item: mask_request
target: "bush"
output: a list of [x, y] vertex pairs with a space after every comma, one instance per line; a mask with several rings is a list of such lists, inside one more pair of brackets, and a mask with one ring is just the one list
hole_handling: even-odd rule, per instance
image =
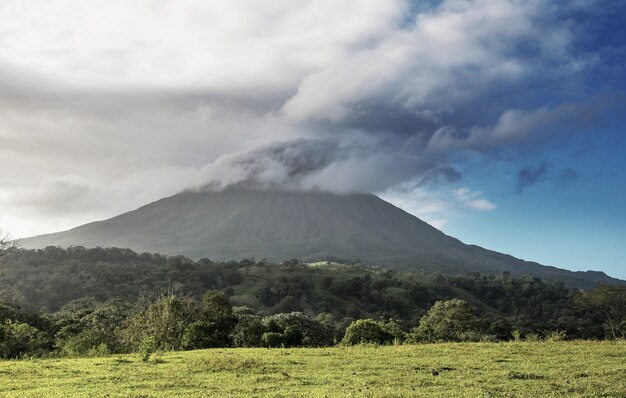
[[142, 342], [139, 351], [141, 353], [142, 357], [142, 361], [147, 362], [150, 358], [151, 355], [156, 351], [157, 347], [157, 341], [155, 337], [153, 336], [147, 336]]
[[107, 355], [111, 351], [106, 342], [111, 338], [109, 336], [92, 329], [85, 329], [77, 334], [69, 336], [63, 340], [57, 340], [58, 355], [72, 357], [87, 356], [102, 355]]
[[551, 331], [547, 332], [545, 339], [547, 341], [555, 342], [558, 341], [563, 341], [567, 339], [567, 334], [565, 331], [561, 330], [557, 330], [555, 331]]
[[534, 333], [530, 333], [525, 336], [525, 341], [532, 342], [537, 342], [541, 340], [540, 336], [538, 334]]

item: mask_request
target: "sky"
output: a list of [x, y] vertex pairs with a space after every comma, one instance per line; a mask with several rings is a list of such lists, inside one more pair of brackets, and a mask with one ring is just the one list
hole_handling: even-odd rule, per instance
[[330, 191], [335, 193], [372, 192], [463, 241], [530, 260], [573, 270], [599, 270], [626, 280], [626, 3], [620, 0], [445, 0], [441, 1], [375, 0], [299, 0], [204, 2], [127, 1], [3, 0], [0, 9], [0, 229], [16, 238], [57, 231], [113, 216], [185, 189], [219, 189], [234, 184], [265, 188]]

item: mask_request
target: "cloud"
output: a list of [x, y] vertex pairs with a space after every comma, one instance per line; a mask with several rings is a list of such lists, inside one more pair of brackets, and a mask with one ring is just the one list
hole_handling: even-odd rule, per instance
[[497, 206], [485, 197], [483, 193], [479, 191], [473, 191], [467, 187], [462, 187], [454, 189], [442, 189], [434, 190], [409, 184], [402, 184], [386, 191], [381, 194], [382, 198], [391, 202], [406, 211], [417, 216], [434, 227], [440, 229], [445, 229], [449, 219], [454, 217], [458, 213], [473, 211], [483, 212], [495, 210]]
[[583, 103], [566, 103], [554, 108], [545, 106], [529, 111], [514, 109], [508, 110], [501, 114], [495, 124], [488, 126], [474, 126], [463, 132], [452, 126], [446, 126], [439, 129], [434, 133], [429, 143], [429, 148], [434, 151], [465, 150], [473, 150], [488, 153], [504, 148], [516, 148], [523, 149], [536, 147], [547, 141], [554, 141], [578, 131], [584, 131], [594, 125], [602, 126], [602, 119], [608, 110], [623, 105], [623, 97], [601, 97], [588, 99]]
[[580, 172], [571, 168], [566, 168], [561, 172], [559, 176], [559, 180], [563, 185], [567, 185], [572, 184], [581, 180], [582, 176]]
[[237, 185], [255, 188], [299, 188], [307, 178], [323, 170], [333, 163], [346, 159], [347, 154], [335, 140], [295, 140], [270, 145], [250, 151], [220, 156], [216, 161], [202, 168], [204, 173], [200, 188], [220, 190], [231, 185]]
[[[457, 197], [448, 185], [463, 186], [473, 156], [502, 160], [502, 153], [534, 152], [603, 124], [605, 115], [622, 107], [620, 64], [608, 69], [604, 61], [620, 53], [618, 41], [603, 47], [594, 42], [616, 13], [602, 11], [597, 3], [523, 0], [447, 0], [415, 4], [402, 0], [310, 1], [306, 0], [205, 2], [192, 1], [174, 5], [149, 0], [134, 2], [114, 0], [96, 4], [77, 3], [68, 0], [23, 2], [5, 1], [0, 7], [0, 119], [0, 215], [0, 222], [19, 230], [19, 219], [46, 214], [44, 229], [52, 230], [123, 211], [187, 188], [222, 187], [232, 184], [290, 189], [320, 189], [343, 193], [361, 191], [384, 192], [404, 184], [426, 190], [436, 186], [456, 208], [490, 210], [492, 203], [470, 190]], [[533, 170], [529, 168], [523, 188], [533, 183]], [[609, 75], [613, 88], [597, 84]]]
[[482, 192], [478, 191], [472, 191], [468, 188], [465, 187], [454, 190], [454, 195], [457, 203], [462, 206], [476, 210], [492, 210], [496, 208], [496, 205], [486, 199], [482, 197]]
[[519, 170], [517, 178], [517, 191], [520, 193], [529, 187], [543, 181], [548, 180], [551, 176], [553, 166], [554, 165], [550, 162], [545, 161], [536, 167], [532, 168], [530, 167], [526, 167]]
[[549, 161], [545, 161], [534, 167], [527, 167], [521, 168], [518, 172], [516, 189], [518, 193], [522, 193], [528, 188], [539, 183], [547, 181], [551, 181], [563, 187], [571, 185], [583, 180], [583, 173], [569, 167], [565, 168], [559, 172], [555, 171], [555, 167], [553, 163]]

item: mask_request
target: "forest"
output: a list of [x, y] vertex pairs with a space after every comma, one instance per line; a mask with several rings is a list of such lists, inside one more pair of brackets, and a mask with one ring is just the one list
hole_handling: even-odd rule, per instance
[[41, 250], [9, 249], [4, 251], [0, 263], [0, 357], [9, 358], [40, 356], [80, 356], [112, 353], [141, 352], [148, 356], [156, 350], [182, 350], [213, 347], [307, 347], [368, 343], [381, 344], [422, 343], [446, 341], [491, 341], [553, 339], [621, 339], [626, 335], [626, 286], [604, 286], [588, 291], [567, 288], [560, 282], [546, 282], [534, 277], [512, 278], [508, 275], [431, 275], [365, 267], [358, 264], [317, 263], [309, 264], [291, 260], [276, 264], [254, 259], [225, 262], [134, 252], [128, 249], [71, 247], [67, 249], [49, 247]]

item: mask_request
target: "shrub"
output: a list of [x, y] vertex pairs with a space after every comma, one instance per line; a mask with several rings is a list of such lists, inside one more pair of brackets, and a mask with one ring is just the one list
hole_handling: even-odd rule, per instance
[[142, 341], [139, 352], [141, 353], [142, 357], [142, 361], [146, 362], [149, 360], [151, 355], [156, 351], [157, 347], [157, 341], [155, 337], [153, 336], [148, 336]]
[[537, 342], [541, 340], [539, 335], [535, 333], [530, 333], [525, 336], [525, 341], [532, 342]]
[[57, 340], [57, 345], [58, 353], [62, 356], [74, 357], [83, 356], [95, 356], [94, 353], [105, 355], [109, 354], [111, 351], [106, 342], [112, 337], [93, 329], [85, 329], [77, 334], [68, 336], [63, 340]]
[[555, 331], [551, 331], [547, 332], [546, 337], [546, 341], [556, 342], [557, 341], [563, 341], [567, 339], [567, 334], [565, 331], [561, 330], [557, 330]]

